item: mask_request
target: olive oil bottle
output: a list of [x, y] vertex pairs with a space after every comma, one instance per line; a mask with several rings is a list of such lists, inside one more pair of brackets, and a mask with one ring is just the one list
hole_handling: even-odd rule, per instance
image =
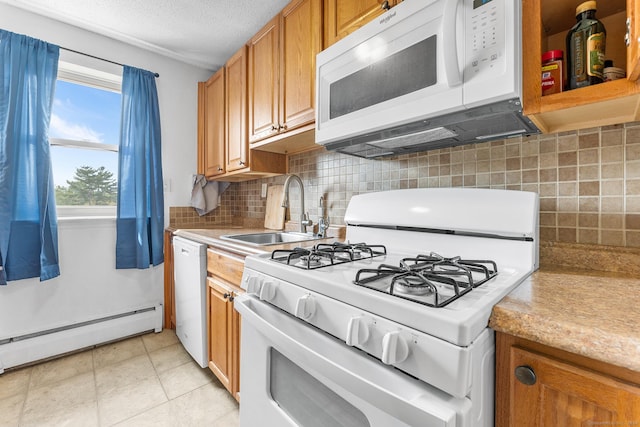
[[567, 79], [568, 89], [583, 87], [603, 82], [603, 73], [605, 52], [606, 32], [604, 25], [595, 17], [596, 9], [596, 0], [582, 2], [576, 9], [577, 22], [568, 33], [566, 39], [567, 65]]

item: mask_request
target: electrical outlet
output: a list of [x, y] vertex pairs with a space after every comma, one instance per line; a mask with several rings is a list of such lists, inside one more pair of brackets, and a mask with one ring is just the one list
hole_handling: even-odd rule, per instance
[[264, 183], [262, 185], [261, 192], [261, 196], [262, 198], [266, 198], [267, 196], [267, 192], [268, 184]]
[[171, 180], [172, 179], [168, 178], [164, 180], [163, 184], [163, 188], [164, 192], [171, 192]]

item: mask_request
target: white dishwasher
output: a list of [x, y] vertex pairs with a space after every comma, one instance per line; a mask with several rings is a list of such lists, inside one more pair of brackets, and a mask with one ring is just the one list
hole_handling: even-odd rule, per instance
[[206, 245], [178, 237], [174, 237], [173, 241], [176, 325], [176, 334], [186, 350], [202, 368], [208, 366], [206, 324]]

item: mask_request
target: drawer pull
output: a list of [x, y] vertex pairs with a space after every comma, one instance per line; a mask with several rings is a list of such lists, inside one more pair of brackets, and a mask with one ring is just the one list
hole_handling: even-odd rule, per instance
[[523, 365], [515, 368], [515, 375], [517, 380], [526, 385], [533, 385], [536, 383], [537, 379], [536, 375], [534, 371], [530, 366]]

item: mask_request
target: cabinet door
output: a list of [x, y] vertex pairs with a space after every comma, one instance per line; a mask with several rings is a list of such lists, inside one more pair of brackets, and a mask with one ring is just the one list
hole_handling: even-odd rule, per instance
[[[325, 48], [339, 40], [372, 20], [386, 11], [381, 7], [385, 0], [352, 0], [348, 1], [332, 0], [325, 0], [325, 21], [324, 25], [325, 31]], [[396, 3], [394, 0], [387, 3], [391, 6]]]
[[225, 155], [225, 99], [224, 68], [220, 68], [204, 85], [204, 89], [203, 93], [204, 99], [204, 124], [203, 129], [204, 145], [203, 149], [204, 165], [204, 175], [208, 178], [224, 173]]
[[627, 59], [627, 75], [629, 80], [637, 81], [640, 76], [640, 0], [627, 0], [627, 34], [626, 36], [628, 40]]
[[232, 293], [225, 284], [216, 278], [208, 277], [208, 306], [209, 348], [209, 367], [227, 389], [231, 391], [233, 383], [232, 371], [233, 367], [232, 356], [232, 351], [233, 345], [232, 338], [233, 306], [228, 296]]
[[278, 113], [279, 55], [279, 15], [274, 18], [249, 41], [249, 71], [248, 75], [249, 105], [249, 142], [255, 142], [275, 134], [279, 131]]
[[175, 320], [174, 277], [173, 252], [172, 245], [172, 239], [173, 235], [172, 231], [165, 230], [164, 235], [164, 329], [175, 329]]
[[[515, 427], [582, 427], [586, 425], [635, 425], [640, 419], [640, 389], [606, 376], [516, 347], [512, 347], [510, 357], [510, 391], [509, 396], [511, 400], [509, 425]], [[516, 378], [515, 372], [518, 367], [521, 371], [529, 368], [536, 378], [532, 385], [526, 385]], [[534, 379], [526, 370], [523, 377], [530, 380]]]
[[280, 43], [280, 123], [284, 132], [314, 122], [315, 118], [315, 60], [317, 53], [322, 50], [322, 7], [321, 0], [297, 0], [290, 3], [282, 12]]
[[246, 80], [247, 76], [246, 46], [243, 46], [240, 50], [229, 59], [225, 66], [226, 78], [226, 168], [228, 172], [248, 167], [248, 145], [246, 129], [247, 86]]

